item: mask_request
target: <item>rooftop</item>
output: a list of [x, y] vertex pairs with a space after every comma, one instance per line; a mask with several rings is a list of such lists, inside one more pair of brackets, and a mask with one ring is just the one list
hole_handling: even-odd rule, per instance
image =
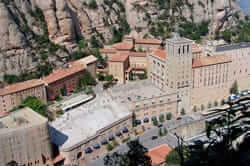
[[152, 55], [157, 57], [163, 60], [167, 59], [166, 58], [166, 54], [167, 54], [165, 49], [158, 49], [154, 51]]
[[99, 52], [104, 53], [116, 53], [116, 50], [112, 48], [104, 48], [99, 50], [101, 51]]
[[0, 95], [4, 95], [13, 93], [21, 91], [35, 87], [43, 85], [45, 83], [40, 79], [32, 79], [34, 80], [30, 80], [22, 82], [9, 85], [1, 89], [0, 90]]
[[142, 81], [130, 82], [129, 82], [123, 85], [116, 85], [108, 90], [110, 95], [113, 97], [111, 98], [121, 103], [128, 103], [135, 102], [143, 100], [151, 99], [154, 97], [165, 95], [167, 95], [167, 93], [166, 92], [159, 89], [153, 85], [150, 81], [151, 80], [140, 80]]
[[59, 146], [61, 150], [67, 151], [87, 141], [97, 134], [102, 129], [120, 120], [121, 119], [131, 115], [130, 111], [124, 106], [115, 102], [107, 95], [103, 94], [104, 95], [99, 95], [93, 100], [88, 103], [75, 108], [66, 113], [59, 118], [54, 121], [50, 123], [50, 133], [52, 142]]
[[48, 84], [49, 84], [64, 78], [76, 73], [84, 70], [86, 68], [82, 65], [69, 65], [69, 67], [65, 68], [58, 69], [53, 71], [52, 73], [47, 76], [41, 79], [43, 80]]
[[112, 47], [118, 50], [128, 50], [128, 51], [133, 49], [133, 47], [134, 47], [132, 42], [119, 42], [121, 43], [116, 43], [112, 45]]
[[230, 45], [224, 45], [216, 46], [216, 52], [231, 51], [232, 50], [244, 48], [249, 48], [250, 46], [250, 42], [243, 42], [239, 43]]
[[224, 63], [228, 63], [232, 61], [228, 56], [221, 55], [218, 55], [214, 56], [204, 56], [198, 59], [194, 59], [192, 66], [194, 68], [196, 68], [212, 65]]
[[179, 42], [179, 44], [184, 43], [190, 43], [191, 42], [192, 44], [193, 41], [189, 39], [182, 37], [181, 37], [178, 35], [177, 35], [172, 38], [166, 39], [167, 42], [178, 44]]
[[47, 122], [47, 119], [43, 117], [31, 109], [31, 108], [26, 107], [24, 108], [23, 108], [11, 113], [7, 116], [0, 118], [0, 134], [10, 132], [16, 130], [25, 128], [40, 124]]
[[146, 57], [146, 52], [131, 52], [130, 51], [129, 56], [138, 57]]
[[135, 42], [137, 44], [150, 44], [161, 45], [162, 41], [161, 40], [150, 38], [152, 39], [148, 38], [150, 39], [136, 39]]
[[79, 64], [83, 65], [87, 65], [95, 62], [98, 60], [95, 56], [91, 55], [86, 57], [85, 57], [75, 61], [71, 62], [70, 63], [70, 64], [75, 65]]
[[172, 151], [172, 147], [171, 149], [168, 145], [165, 144], [161, 145], [152, 149], [151, 148], [147, 154], [151, 159], [152, 161], [152, 165], [155, 166], [156, 166], [165, 162], [166, 156]]
[[108, 59], [110, 62], [123, 62], [127, 60], [129, 56], [129, 54], [127, 53], [120, 53], [116, 54], [112, 56]]

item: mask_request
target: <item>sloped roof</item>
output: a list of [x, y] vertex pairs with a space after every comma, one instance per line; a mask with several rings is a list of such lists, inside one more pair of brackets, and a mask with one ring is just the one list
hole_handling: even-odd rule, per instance
[[0, 95], [5, 95], [17, 92], [22, 91], [26, 89], [28, 89], [39, 86], [44, 84], [44, 82], [40, 79], [32, 79], [34, 80], [30, 80], [22, 82], [9, 85], [1, 89], [0, 90]]
[[151, 158], [152, 161], [152, 165], [155, 166], [163, 163], [164, 161], [165, 163], [166, 156], [172, 151], [172, 147], [171, 149], [168, 145], [164, 144], [165, 145], [161, 145], [150, 150], [147, 155]]
[[155, 56], [161, 58], [159, 59], [165, 60], [166, 58], [166, 50], [162, 49], [158, 49], [154, 51], [153, 54]]
[[138, 44], [150, 44], [159, 45], [163, 42], [160, 40], [152, 38], [146, 39], [139, 39], [139, 38], [135, 40], [135, 43]]
[[101, 51], [99, 52], [104, 53], [116, 53], [116, 50], [112, 48], [104, 48], [99, 50]]
[[75, 61], [70, 62], [69, 64], [76, 65], [86, 65], [96, 62], [98, 60], [95, 56], [91, 55], [88, 56]]
[[112, 47], [118, 50], [132, 50], [133, 48], [133, 43], [131, 42], [122, 42], [114, 44], [113, 43]]
[[146, 57], [146, 53], [144, 52], [131, 52], [130, 51], [129, 56], [140, 57]]
[[118, 53], [120, 54], [116, 54], [109, 58], [109, 61], [112, 62], [123, 62], [127, 60], [129, 56], [129, 53]]
[[227, 56], [223, 55], [217, 55], [215, 56], [205, 56], [198, 59], [194, 59], [192, 66], [194, 68], [202, 67], [212, 65], [231, 62], [233, 61]]
[[49, 84], [64, 78], [76, 73], [84, 70], [84, 66], [82, 65], [71, 65], [67, 68], [64, 68], [55, 70], [49, 75], [43, 78], [44, 81], [48, 84]]

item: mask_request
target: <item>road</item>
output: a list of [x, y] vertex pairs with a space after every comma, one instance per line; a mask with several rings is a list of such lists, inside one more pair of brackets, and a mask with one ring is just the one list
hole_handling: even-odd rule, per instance
[[[142, 135], [134, 137], [133, 139], [137, 139], [138, 138], [141, 144], [148, 149], [151, 149], [155, 147], [159, 146], [163, 144], [166, 144], [172, 147], [176, 147], [177, 145], [177, 140], [175, 136], [173, 136], [169, 131], [168, 134], [165, 136], [159, 137], [158, 135], [159, 129], [158, 127], [154, 127], [149, 130], [145, 131]], [[128, 151], [128, 148], [126, 144], [123, 144], [121, 145], [113, 151], [111, 153], [115, 152], [115, 151], [119, 153], [124, 153]], [[90, 166], [104, 166], [103, 159], [103, 157], [96, 160], [89, 164], [87, 165]], [[168, 122], [163, 123], [163, 127], [166, 127], [167, 129]], [[152, 136], [158, 136], [158, 138], [154, 140], [152, 140]]]

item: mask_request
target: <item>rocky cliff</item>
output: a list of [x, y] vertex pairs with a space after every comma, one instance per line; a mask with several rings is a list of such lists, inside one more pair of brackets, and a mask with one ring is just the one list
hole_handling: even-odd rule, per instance
[[[237, 3], [233, 0], [230, 5], [229, 0], [221, 0], [217, 1], [213, 0], [157, 0], [82, 0], [0, 0], [0, 35], [2, 39], [0, 42], [0, 79], [5, 74], [20, 74], [40, 70], [39, 76], [45, 75], [41, 70], [45, 68], [63, 65], [67, 61], [67, 57], [76, 49], [77, 41], [83, 38], [90, 40], [92, 36], [99, 40], [103, 43], [119, 41], [123, 35], [130, 33], [135, 36], [143, 36], [152, 34], [152, 29], [159, 25], [163, 26], [160, 30], [158, 26], [155, 31], [163, 31], [164, 34], [168, 34], [177, 27], [179, 23], [185, 20], [191, 21], [199, 23], [205, 20], [210, 21], [211, 33], [218, 31], [224, 27], [234, 23], [235, 16], [239, 17], [243, 16]], [[160, 38], [165, 35], [157, 35], [153, 35]]]

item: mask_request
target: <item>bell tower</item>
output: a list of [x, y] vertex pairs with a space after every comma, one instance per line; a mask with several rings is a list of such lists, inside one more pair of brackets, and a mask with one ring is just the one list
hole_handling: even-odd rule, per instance
[[167, 92], [168, 91], [173, 91], [178, 92], [178, 94], [180, 101], [178, 105], [178, 108], [177, 113], [180, 114], [182, 110], [183, 111], [188, 112], [191, 110], [191, 99], [192, 77], [192, 47], [193, 41], [185, 38], [180, 37], [176, 35], [174, 38], [168, 39], [166, 41], [166, 47], [167, 53], [166, 64], [167, 68], [166, 73], [166, 78], [165, 83]]

